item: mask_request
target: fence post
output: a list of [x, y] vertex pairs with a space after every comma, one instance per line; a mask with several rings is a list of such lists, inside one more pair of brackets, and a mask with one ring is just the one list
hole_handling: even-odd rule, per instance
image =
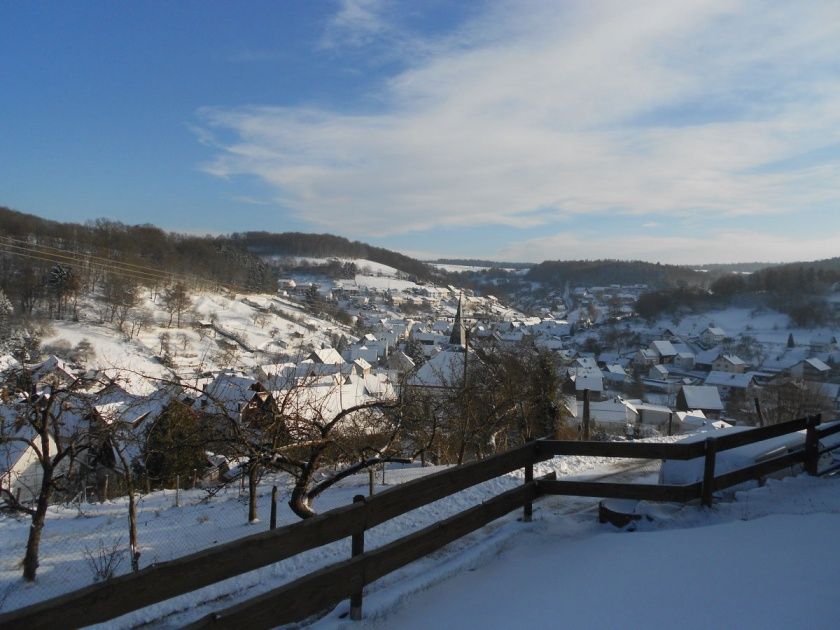
[[583, 441], [590, 441], [590, 389], [584, 389], [583, 412]]
[[175, 501], [175, 507], [180, 507], [180, 475], [176, 475]]
[[805, 469], [808, 474], [814, 476], [818, 475], [819, 447], [819, 440], [816, 432], [816, 428], [821, 422], [821, 414], [807, 417], [805, 447]]
[[[523, 505], [523, 522], [532, 522], [533, 505], [530, 500]], [[534, 466], [532, 461], [525, 466], [525, 472], [524, 483], [528, 484], [533, 482], [534, 474]]]
[[[361, 620], [362, 616], [363, 584], [359, 590], [351, 595], [350, 602], [350, 619], [356, 621]], [[361, 531], [352, 535], [351, 554], [355, 557], [364, 553], [364, 528]], [[365, 502], [365, 497], [362, 495], [355, 495], [353, 499], [353, 503]]]
[[707, 507], [711, 507], [713, 502], [713, 496], [715, 477], [715, 467], [716, 443], [714, 438], [707, 438], [705, 444], [705, 456], [704, 473], [701, 496], [702, 496], [702, 504]]
[[369, 496], [373, 496], [375, 491], [375, 482], [374, 475], [375, 473], [372, 467], [368, 467], [369, 485]]
[[277, 521], [277, 487], [276, 485], [272, 487], [271, 499], [270, 522], [270, 530], [276, 529]]

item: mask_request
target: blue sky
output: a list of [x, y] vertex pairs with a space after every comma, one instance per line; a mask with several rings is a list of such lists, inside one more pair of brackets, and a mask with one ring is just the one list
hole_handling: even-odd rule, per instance
[[491, 0], [473, 2], [365, 0], [302, 2], [87, 2], [8, 2], [0, 4], [0, 204], [56, 220], [82, 221], [102, 217], [195, 233], [222, 233], [255, 229], [331, 232], [426, 258], [440, 256], [526, 260], [617, 257], [681, 263], [816, 259], [840, 255], [840, 5], [836, 2], [651, 1], [626, 2]]

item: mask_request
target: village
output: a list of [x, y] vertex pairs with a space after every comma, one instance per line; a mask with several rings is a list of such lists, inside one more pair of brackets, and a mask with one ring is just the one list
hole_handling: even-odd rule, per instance
[[[397, 399], [405, 390], [459, 393], [465, 375], [481, 369], [476, 349], [531, 347], [549, 353], [559, 379], [559, 416], [567, 428], [604, 439], [675, 435], [730, 426], [763, 426], [808, 413], [834, 414], [840, 411], [840, 350], [833, 331], [790, 328], [785, 316], [775, 312], [752, 313], [739, 309], [690, 315], [679, 321], [647, 322], [634, 316], [634, 303], [646, 286], [577, 287], [549, 294], [538, 315], [528, 316], [499, 302], [495, 297], [453, 287], [414, 282], [395, 269], [368, 261], [354, 261], [361, 270], [351, 279], [300, 275], [281, 278], [276, 295], [195, 294], [180, 327], [170, 328], [174, 319], [149, 298], [152, 323], [128, 341], [91, 322], [53, 322], [51, 338], [44, 336], [41, 356], [32, 356], [25, 366], [12, 354], [1, 358], [6, 379], [24, 371], [36, 389], [46, 386], [73, 388], [64, 404], [76, 413], [65, 412], [67, 431], [78, 431], [94, 422], [106, 427], [118, 421], [131, 426], [135, 436], [128, 455], [138, 458], [146, 431], [175, 403], [204, 415], [236, 418], [254, 412], [278, 414], [280, 406], [327, 420], [349, 409]], [[23, 502], [37, 497], [41, 473], [33, 449], [4, 447], [2, 483], [8, 494]], [[207, 451], [206, 461], [190, 464], [206, 482], [237, 478], [241, 458]], [[102, 494], [116, 456], [97, 459], [82, 485]], [[2, 410], [8, 427], [21, 401], [6, 394]], [[331, 311], [343, 313], [345, 320], [326, 314]]]

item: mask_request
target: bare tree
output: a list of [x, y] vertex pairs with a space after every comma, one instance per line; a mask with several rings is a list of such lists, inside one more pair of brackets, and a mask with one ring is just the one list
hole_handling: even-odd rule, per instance
[[34, 581], [39, 563], [39, 547], [49, 504], [56, 493], [69, 490], [75, 464], [83, 453], [87, 453], [93, 437], [89, 427], [84, 427], [80, 420], [85, 412], [73, 395], [82, 386], [78, 380], [65, 387], [45, 387], [39, 391], [34, 386], [28, 391], [20, 392], [21, 399], [13, 408], [9, 418], [4, 414], [0, 420], [0, 444], [4, 449], [31, 452], [35, 458], [34, 474], [26, 497], [10, 488], [0, 488], [0, 508], [27, 514], [31, 522], [23, 564], [23, 577], [28, 581]]
[[183, 282], [178, 282], [172, 286], [166, 288], [162, 294], [163, 305], [169, 315], [167, 327], [171, 327], [173, 318], [176, 318], [176, 326], [180, 328], [183, 313], [191, 306], [192, 302], [186, 286]]

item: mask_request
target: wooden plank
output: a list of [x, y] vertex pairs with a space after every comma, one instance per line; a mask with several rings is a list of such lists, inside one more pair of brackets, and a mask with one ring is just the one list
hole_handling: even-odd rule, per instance
[[838, 464], [833, 465], [826, 469], [818, 472], [819, 476], [830, 474], [840, 470], [840, 463], [836, 463]]
[[615, 442], [593, 442], [550, 440], [540, 440], [538, 443], [540, 447], [540, 454], [588, 456], [654, 459], [687, 460], [703, 456], [704, 450], [702, 443], [674, 443], [670, 444], [650, 443]]
[[641, 484], [577, 481], [560, 480], [562, 481], [537, 481], [538, 491], [543, 494], [641, 500], [687, 502], [700, 497], [700, 484], [676, 485]]
[[756, 480], [763, 476], [802, 462], [804, 461], [804, 450], [798, 450], [793, 452], [780, 456], [746, 467], [717, 476], [714, 481], [714, 490], [721, 490], [751, 480]]
[[719, 452], [792, 433], [806, 429], [807, 418], [803, 418], [764, 427], [757, 428], [737, 433], [731, 433], [715, 438], [717, 452]]
[[822, 438], [839, 433], [840, 433], [840, 422], [830, 422], [825, 426], [821, 426], [817, 427], [816, 431], [819, 437]]
[[7, 629], [53, 628], [57, 618], [65, 627], [77, 627], [100, 623], [138, 609], [197, 589], [240, 574], [263, 567], [305, 551], [348, 537], [363, 528], [365, 515], [363, 503], [345, 506], [292, 525], [229, 542], [210, 549], [169, 561], [151, 565], [138, 572], [119, 577], [30, 606], [0, 615], [0, 627]]
[[541, 442], [529, 444], [483, 460], [456, 467], [390, 488], [368, 500], [365, 506], [367, 529], [397, 516], [470, 487], [524, 467], [531, 463], [551, 458], [551, 454], [543, 452]]
[[75, 627], [99, 623], [141, 608], [277, 562], [307, 550], [331, 543], [416, 508], [472, 486], [525, 466], [531, 462], [550, 458], [548, 454], [536, 455], [536, 444], [532, 443], [492, 457], [395, 486], [366, 502], [340, 507], [304, 521], [271, 531], [257, 534], [170, 561], [149, 566], [139, 572], [123, 576], [31, 606], [0, 615], [0, 627], [32, 629], [51, 626], [49, 619], [60, 618], [66, 625]]
[[269, 628], [302, 620], [336, 604], [367, 584], [409, 563], [426, 555], [508, 513], [523, 506], [525, 502], [537, 498], [536, 481], [504, 493], [477, 506], [382, 547], [300, 578], [283, 586], [224, 610], [207, 616], [192, 624], [188, 628], [227, 627]]

